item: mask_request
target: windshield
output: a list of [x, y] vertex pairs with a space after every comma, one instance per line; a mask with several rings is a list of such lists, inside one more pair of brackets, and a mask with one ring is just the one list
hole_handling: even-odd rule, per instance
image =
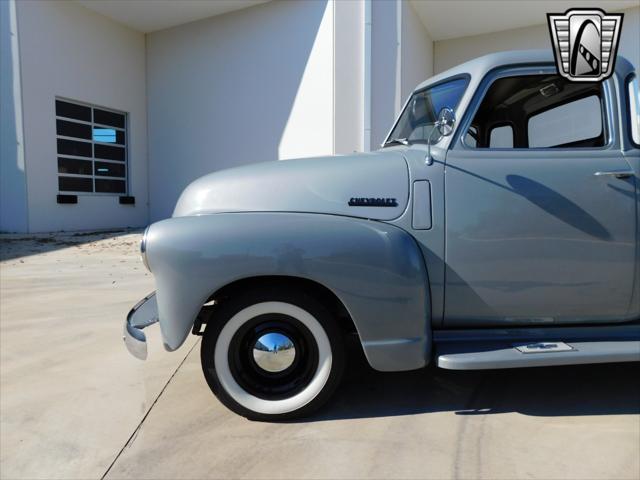
[[[426, 143], [440, 111], [443, 107], [448, 107], [455, 111], [468, 83], [468, 78], [457, 78], [413, 94], [388, 138], [385, 143], [400, 143], [408, 142], [413, 143]], [[405, 141], [398, 142], [398, 139]]]

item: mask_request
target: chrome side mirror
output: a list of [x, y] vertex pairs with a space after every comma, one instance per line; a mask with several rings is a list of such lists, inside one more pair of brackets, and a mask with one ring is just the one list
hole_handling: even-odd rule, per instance
[[452, 109], [444, 106], [439, 112], [437, 121], [435, 122], [434, 127], [429, 134], [427, 144], [428, 149], [426, 159], [426, 165], [433, 165], [433, 158], [431, 155], [431, 145], [434, 132], [438, 132], [439, 136], [436, 141], [438, 141], [442, 138], [451, 135], [453, 131], [455, 123], [455, 115]]
[[438, 121], [436, 122], [436, 126], [441, 136], [444, 137], [448, 136], [452, 134], [455, 123], [455, 115], [452, 109], [447, 107], [443, 107], [440, 111], [438, 115]]

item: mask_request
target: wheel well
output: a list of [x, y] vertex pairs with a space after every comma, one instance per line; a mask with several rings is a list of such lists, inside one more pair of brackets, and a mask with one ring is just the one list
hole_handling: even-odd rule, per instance
[[298, 277], [282, 276], [260, 276], [242, 279], [231, 283], [219, 289], [210, 296], [197, 318], [192, 333], [198, 335], [202, 334], [202, 326], [207, 324], [207, 319], [215, 315], [215, 307], [243, 291], [264, 287], [300, 290], [312, 296], [330, 311], [329, 312], [337, 319], [344, 332], [350, 334], [358, 334], [353, 321], [346, 308], [340, 300], [331, 290], [319, 283], [311, 280]]

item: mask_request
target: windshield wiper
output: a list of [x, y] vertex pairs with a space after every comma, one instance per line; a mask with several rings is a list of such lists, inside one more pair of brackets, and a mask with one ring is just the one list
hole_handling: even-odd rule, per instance
[[384, 147], [390, 145], [399, 144], [406, 145], [410, 145], [410, 141], [406, 138], [392, 138], [385, 142], [382, 146]]

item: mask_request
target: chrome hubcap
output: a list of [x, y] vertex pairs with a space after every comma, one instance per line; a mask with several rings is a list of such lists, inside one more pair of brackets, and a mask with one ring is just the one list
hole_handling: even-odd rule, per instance
[[295, 347], [291, 339], [287, 336], [281, 333], [273, 332], [260, 336], [253, 346], [253, 357], [257, 365], [262, 369], [268, 372], [277, 373], [284, 371], [292, 365], [294, 361], [296, 353]]

